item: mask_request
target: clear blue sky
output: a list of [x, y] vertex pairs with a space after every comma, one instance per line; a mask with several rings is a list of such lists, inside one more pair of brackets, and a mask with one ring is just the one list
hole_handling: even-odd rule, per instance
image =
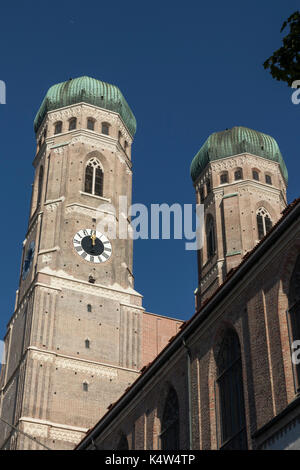
[[[283, 21], [300, 6], [298, 1], [267, 0], [244, 2], [235, 0], [221, 1], [128, 1], [35, 1], [4, 2], [1, 6], [1, 56], [0, 79], [7, 83], [7, 105], [0, 105], [1, 133], [1, 229], [0, 313], [0, 335], [4, 334], [6, 324], [13, 311], [15, 292], [18, 286], [22, 242], [26, 233], [33, 173], [32, 162], [35, 150], [33, 119], [46, 91], [52, 84], [83, 75], [88, 75], [118, 85], [135, 113], [138, 125], [133, 151], [134, 177], [134, 201], [146, 204], [167, 202], [194, 203], [194, 192], [189, 173], [191, 160], [210, 133], [237, 125], [242, 125], [262, 131], [276, 137], [289, 170], [289, 201], [300, 195], [298, 180], [299, 170], [299, 124], [300, 106], [291, 104], [291, 90], [285, 84], [273, 80], [261, 63], [281, 45], [280, 27]], [[134, 261], [135, 286], [144, 296], [144, 305], [148, 311], [187, 319], [194, 311], [194, 290], [197, 284], [196, 253], [185, 251], [183, 241], [139, 241], [135, 242]]]

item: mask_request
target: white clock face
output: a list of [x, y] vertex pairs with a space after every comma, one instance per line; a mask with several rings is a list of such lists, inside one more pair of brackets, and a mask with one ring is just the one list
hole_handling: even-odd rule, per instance
[[74, 247], [80, 257], [89, 262], [96, 263], [101, 263], [106, 261], [110, 258], [112, 251], [111, 243], [110, 242], [105, 235], [93, 229], [83, 229], [78, 232], [74, 235], [73, 241]]

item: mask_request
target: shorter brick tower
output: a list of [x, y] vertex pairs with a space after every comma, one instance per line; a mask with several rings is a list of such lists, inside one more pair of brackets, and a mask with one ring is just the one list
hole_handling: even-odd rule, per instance
[[245, 253], [251, 250], [256, 244], [270, 229], [279, 218], [286, 205], [287, 170], [278, 145], [274, 138], [260, 132], [243, 127], [235, 127], [221, 132], [213, 133], [206, 141], [192, 161], [191, 168], [191, 174], [196, 192], [197, 203], [204, 204], [205, 223], [204, 228], [203, 246], [198, 253], [198, 286], [196, 290], [196, 310], [208, 298], [225, 279], [228, 272], [240, 263]]

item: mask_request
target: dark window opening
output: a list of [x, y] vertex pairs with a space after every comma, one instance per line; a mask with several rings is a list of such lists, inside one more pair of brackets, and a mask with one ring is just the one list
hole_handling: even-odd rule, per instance
[[206, 232], [207, 252], [207, 260], [211, 259], [214, 255], [216, 251], [215, 239], [214, 222], [213, 218], [210, 214], [207, 219], [206, 226]]
[[204, 188], [202, 185], [200, 188], [200, 200], [201, 204], [203, 202], [205, 198]]
[[71, 118], [69, 121], [69, 131], [76, 129], [77, 121], [77, 119], [75, 118]]
[[219, 405], [220, 435], [220, 447], [224, 450], [232, 450], [247, 449], [247, 442], [243, 386], [242, 367], [240, 346], [238, 336], [233, 330], [229, 330], [223, 340], [217, 360], [217, 389]]
[[92, 194], [93, 184], [93, 167], [89, 165], [86, 167], [85, 178], [85, 192]]
[[102, 123], [102, 134], [109, 135], [109, 125], [106, 123]]
[[234, 174], [234, 179], [237, 180], [241, 180], [243, 178], [243, 174], [242, 169], [237, 169]]
[[95, 124], [95, 120], [91, 118], [88, 118], [87, 121], [87, 129], [94, 131]]
[[[289, 290], [288, 295], [288, 303], [289, 307], [288, 311], [289, 315], [289, 321], [291, 328], [292, 337], [291, 340], [292, 342], [300, 339], [300, 255], [298, 255], [293, 271], [290, 282]], [[298, 364], [293, 364], [295, 379], [296, 392], [300, 392], [300, 363]], [[291, 354], [299, 348], [292, 348]]]
[[42, 189], [43, 184], [43, 180], [44, 170], [42, 165], [40, 168], [39, 174], [38, 187], [37, 205], [39, 205], [41, 201]]
[[95, 183], [95, 195], [102, 196], [103, 194], [103, 173], [101, 169], [100, 168], [96, 168]]
[[223, 184], [228, 183], [228, 174], [229, 173], [225, 172], [221, 174], [220, 179], [220, 183]]
[[55, 125], [54, 132], [54, 134], [58, 134], [62, 132], [62, 121], [58, 121]]
[[272, 180], [270, 175], [265, 175], [265, 182], [270, 185], [272, 185]]
[[177, 394], [173, 387], [171, 388], [168, 394], [165, 405], [161, 425], [161, 432], [160, 436], [161, 440], [161, 450], [179, 450], [179, 406]]
[[211, 180], [209, 179], [206, 180], [206, 185], [207, 195], [210, 193], [211, 189]]
[[127, 439], [125, 435], [122, 435], [118, 443], [116, 450], [129, 450], [128, 440]]
[[259, 181], [259, 174], [255, 169], [254, 171], [253, 169], [252, 174], [253, 179]]

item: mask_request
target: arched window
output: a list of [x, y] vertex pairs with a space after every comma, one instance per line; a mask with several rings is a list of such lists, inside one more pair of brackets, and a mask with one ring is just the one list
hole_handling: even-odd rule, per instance
[[213, 217], [209, 214], [206, 221], [206, 233], [207, 253], [207, 259], [209, 259], [213, 257], [215, 253], [216, 249], [215, 238], [214, 221]]
[[223, 184], [228, 183], [228, 172], [226, 171], [222, 173], [221, 172], [220, 179], [220, 184]]
[[102, 124], [102, 134], [109, 135], [109, 124], [104, 122]]
[[268, 212], [264, 207], [260, 207], [257, 211], [256, 215], [257, 219], [258, 235], [259, 240], [261, 240], [269, 231], [272, 227], [272, 223], [271, 218]]
[[87, 129], [94, 131], [95, 125], [95, 120], [92, 118], [88, 118], [87, 121]]
[[270, 175], [266, 174], [265, 176], [265, 180], [266, 184], [272, 185], [272, 180]]
[[124, 148], [126, 154], [127, 152], [128, 147], [128, 143], [126, 140], [124, 143]]
[[[299, 340], [300, 338], [300, 255], [298, 255], [293, 271], [290, 282], [289, 290], [288, 295], [289, 313], [289, 317], [292, 335], [292, 341]], [[300, 363], [294, 365], [296, 388], [298, 392], [300, 389]]]
[[55, 123], [54, 128], [54, 134], [58, 134], [62, 132], [62, 121], [59, 121]]
[[127, 438], [123, 433], [118, 443], [116, 450], [129, 450], [129, 447]]
[[78, 120], [74, 117], [70, 119], [69, 122], [69, 131], [76, 129], [77, 121]]
[[169, 391], [165, 404], [161, 425], [161, 432], [160, 436], [161, 442], [161, 450], [179, 450], [179, 406], [177, 394], [173, 387]]
[[237, 334], [232, 330], [228, 330], [223, 340], [217, 359], [217, 389], [219, 409], [220, 433], [220, 448], [230, 450], [247, 449], [247, 441], [245, 421], [244, 396], [243, 386], [242, 369], [241, 354], [239, 340]]
[[259, 172], [256, 170], [252, 170], [252, 175], [253, 179], [259, 181]]
[[88, 349], [90, 348], [90, 341], [91, 340], [87, 339], [85, 341], [85, 348]]
[[91, 304], [87, 304], [87, 310], [88, 312], [92, 312], [92, 308]]
[[42, 189], [43, 184], [43, 180], [44, 170], [42, 165], [41, 164], [39, 172], [38, 187], [37, 205], [39, 205], [41, 201]]
[[120, 142], [122, 138], [122, 132], [120, 131], [118, 131], [118, 141]]
[[235, 181], [243, 179], [243, 172], [241, 168], [239, 168], [235, 170], [234, 175], [234, 179]]
[[85, 192], [95, 195], [99, 196], [103, 196], [103, 172], [100, 163], [96, 158], [92, 158], [92, 159], [88, 161], [85, 172]]

